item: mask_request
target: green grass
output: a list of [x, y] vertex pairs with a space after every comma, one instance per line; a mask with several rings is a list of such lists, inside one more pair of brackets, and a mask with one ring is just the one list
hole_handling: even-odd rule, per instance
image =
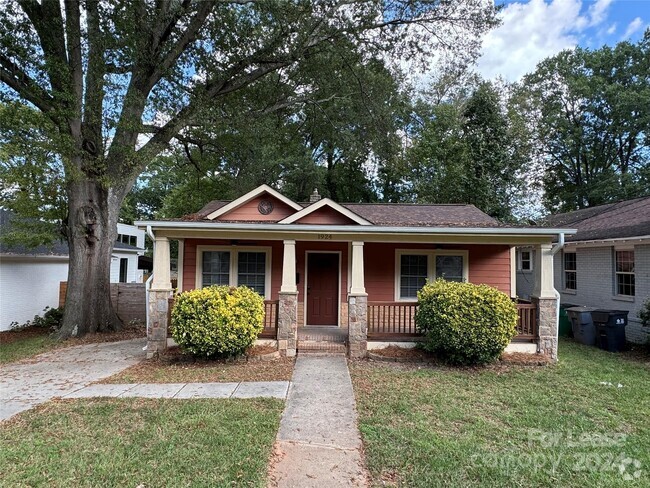
[[16, 487], [38, 486], [59, 487], [100, 487], [265, 486], [268, 463], [284, 403], [273, 399], [226, 400], [93, 399], [54, 401], [20, 415], [14, 420], [0, 426], [0, 485]]
[[56, 347], [57, 343], [55, 340], [46, 335], [34, 336], [23, 338], [11, 343], [4, 343], [0, 344], [0, 364], [9, 363], [37, 355], [48, 351]]
[[[564, 340], [560, 345], [560, 363], [545, 367], [497, 367], [477, 369], [428, 368], [394, 366], [360, 362], [351, 364], [359, 414], [359, 423], [366, 450], [367, 464], [375, 483], [413, 487], [454, 486], [554, 486], [581, 487], [650, 486], [650, 369], [648, 365]], [[625, 480], [619, 470], [620, 461], [627, 458], [641, 463], [641, 472], [629, 465], [624, 473], [638, 472], [639, 479]], [[610, 381], [614, 386], [600, 385]]]

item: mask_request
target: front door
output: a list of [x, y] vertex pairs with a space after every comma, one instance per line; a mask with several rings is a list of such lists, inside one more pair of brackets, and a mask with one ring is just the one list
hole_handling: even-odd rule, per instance
[[338, 320], [339, 253], [307, 253], [307, 298], [306, 303], [307, 325], [338, 326]]

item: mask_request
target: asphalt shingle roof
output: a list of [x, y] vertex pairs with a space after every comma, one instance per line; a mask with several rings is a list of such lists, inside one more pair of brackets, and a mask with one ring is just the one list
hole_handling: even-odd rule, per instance
[[599, 240], [617, 238], [625, 238], [650, 235], [650, 197], [643, 197], [584, 209], [571, 212], [553, 215], [545, 219], [545, 224], [555, 227], [568, 227], [578, 229], [577, 235], [567, 236], [566, 241], [578, 241]]

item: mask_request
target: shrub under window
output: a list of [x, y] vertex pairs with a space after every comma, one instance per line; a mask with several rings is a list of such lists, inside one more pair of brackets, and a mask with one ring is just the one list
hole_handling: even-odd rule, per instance
[[489, 286], [438, 280], [426, 284], [418, 294], [419, 307], [416, 317], [416, 324], [425, 334], [424, 348], [438, 354], [449, 362], [455, 364], [484, 364], [497, 359], [516, 334], [517, 314], [516, 306], [507, 295]]
[[242, 353], [253, 344], [263, 329], [264, 311], [264, 300], [259, 294], [247, 287], [212, 286], [182, 293], [177, 296], [172, 312], [171, 325], [172, 337], [181, 348], [196, 356], [211, 357], [231, 356]]

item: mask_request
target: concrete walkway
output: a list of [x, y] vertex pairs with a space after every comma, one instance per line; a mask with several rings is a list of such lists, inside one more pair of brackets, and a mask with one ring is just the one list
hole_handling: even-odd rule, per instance
[[129, 397], [146, 398], [172, 398], [177, 399], [222, 398], [257, 398], [261, 397], [285, 399], [289, 388], [289, 381], [271, 381], [267, 382], [209, 383], [181, 383], [137, 384], [96, 384], [84, 387], [66, 395], [62, 398], [118, 397], [123, 398]]
[[0, 420], [5, 420], [18, 413], [29, 409], [54, 397], [62, 397], [87, 385], [117, 373], [137, 363], [146, 357], [142, 349], [146, 343], [145, 338], [126, 341], [83, 345], [52, 351], [21, 362], [0, 366]]
[[346, 359], [343, 355], [322, 356], [298, 355], [275, 447], [275, 457], [270, 470], [270, 486], [307, 488], [346, 487], [368, 486], [368, 482], [361, 451], [362, 445], [358, 429], [354, 395]]

